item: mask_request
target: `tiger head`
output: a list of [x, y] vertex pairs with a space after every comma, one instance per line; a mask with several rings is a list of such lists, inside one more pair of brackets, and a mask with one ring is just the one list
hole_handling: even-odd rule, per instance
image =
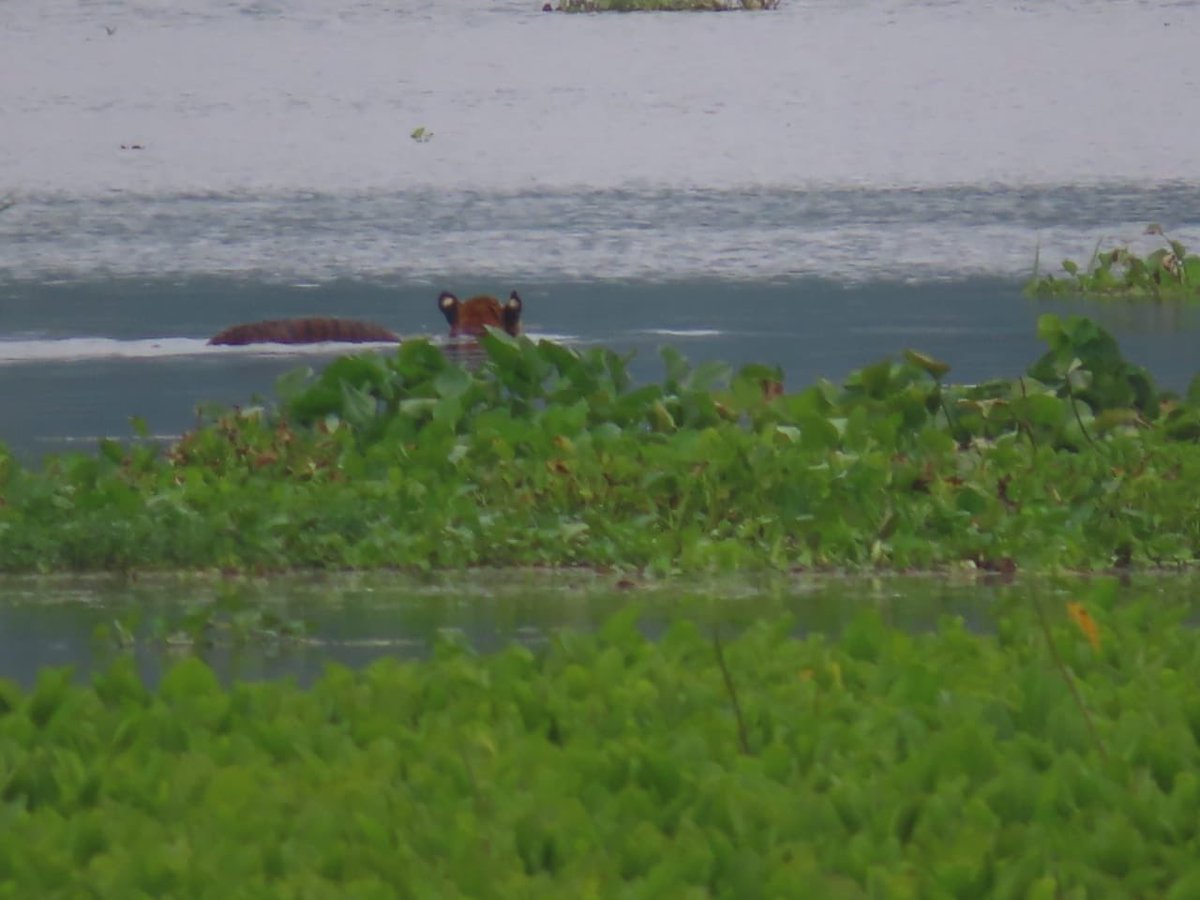
[[450, 337], [469, 336], [482, 336], [488, 326], [502, 329], [513, 337], [519, 334], [522, 302], [515, 289], [503, 305], [497, 298], [487, 295], [480, 295], [461, 301], [451, 292], [445, 291], [439, 296], [438, 307], [450, 324]]

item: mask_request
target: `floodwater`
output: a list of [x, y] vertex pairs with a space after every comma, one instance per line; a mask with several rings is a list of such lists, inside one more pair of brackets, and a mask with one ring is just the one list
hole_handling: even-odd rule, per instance
[[562, 631], [595, 632], [618, 611], [636, 604], [641, 630], [652, 639], [681, 617], [730, 638], [758, 619], [790, 616], [797, 635], [816, 632], [835, 635], [864, 611], [876, 611], [888, 625], [916, 634], [934, 630], [947, 618], [961, 619], [972, 632], [991, 633], [1000, 617], [1037, 603], [1052, 620], [1064, 618], [1065, 603], [1085, 597], [1102, 581], [1112, 604], [1148, 600], [1158, 606], [1195, 610], [1195, 578], [1141, 576], [1131, 580], [1069, 578], [1000, 580], [972, 577], [855, 577], [776, 574], [634, 583], [620, 576], [582, 572], [493, 572], [448, 573], [424, 578], [388, 573], [301, 575], [258, 580], [183, 576], [150, 576], [131, 581], [119, 576], [0, 577], [0, 676], [29, 686], [43, 666], [72, 666], [82, 679], [124, 654], [132, 655], [145, 682], [153, 685], [176, 658], [193, 653], [210, 664], [223, 679], [291, 678], [302, 684], [311, 682], [330, 664], [359, 667], [379, 658], [410, 660], [428, 657], [439, 641], [450, 640], [483, 654], [517, 642], [536, 651]]
[[1200, 315], [1192, 307], [1032, 302], [1019, 293], [1036, 260], [1088, 259], [1098, 242], [1154, 246], [1144, 227], [1154, 221], [1191, 247], [1200, 241], [1200, 130], [1188, 104], [1200, 88], [1200, 6], [1195, 2], [940, 2], [908, 0], [785, 3], [773, 13], [545, 15], [535, 0], [288, 2], [265, 0], [9, 0], [0, 7], [0, 207], [0, 280], [0, 439], [26, 458], [130, 433], [131, 414], [165, 437], [189, 427], [198, 402], [244, 403], [270, 392], [279, 373], [328, 359], [329, 349], [209, 348], [204, 339], [232, 322], [311, 313], [369, 318], [407, 335], [443, 335], [436, 294], [522, 291], [531, 335], [636, 351], [635, 376], [658, 377], [657, 348], [672, 343], [691, 358], [781, 364], [794, 388], [914, 347], [948, 360], [961, 380], [1016, 374], [1039, 354], [1034, 322], [1044, 310], [1093, 314], [1166, 385], [1182, 389], [1200, 367]]

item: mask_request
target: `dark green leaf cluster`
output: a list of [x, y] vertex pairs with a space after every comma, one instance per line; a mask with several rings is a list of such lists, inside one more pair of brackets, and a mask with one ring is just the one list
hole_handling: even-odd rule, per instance
[[1144, 256], [1139, 255], [1124, 245], [1102, 250], [1098, 245], [1090, 262], [1085, 267], [1070, 259], [1062, 261], [1063, 275], [1048, 274], [1041, 276], [1036, 272], [1026, 287], [1027, 293], [1042, 297], [1079, 295], [1139, 300], [1200, 299], [1200, 256], [1189, 254], [1181, 242], [1166, 238], [1160, 225], [1150, 225], [1145, 233], [1163, 237], [1165, 245]]
[[658, 384], [633, 384], [623, 358], [607, 349], [576, 350], [549, 342], [487, 335], [475, 366], [459, 366], [428, 342], [406, 342], [392, 355], [364, 354], [337, 359], [318, 375], [298, 373], [281, 380], [277, 408], [223, 412], [163, 453], [152, 446], [105, 444], [97, 456], [64, 456], [33, 472], [0, 455], [0, 569], [387, 567], [445, 568], [472, 565], [572, 565], [646, 567], [658, 573], [752, 567], [934, 567], [960, 563], [987, 568], [1191, 564], [1200, 552], [1196, 488], [1200, 481], [1200, 381], [1182, 398], [1158, 390], [1147, 371], [1124, 360], [1111, 336], [1086, 319], [1045, 316], [1038, 327], [1049, 351], [1021, 377], [972, 385], [948, 385], [946, 365], [916, 351], [860, 369], [839, 386], [825, 381], [795, 393], [782, 392], [780, 371], [764, 366], [689, 365], [674, 349], [664, 349], [665, 378]]
[[332, 667], [310, 690], [283, 683], [242, 683], [223, 689], [201, 661], [185, 659], [152, 692], [143, 686], [130, 657], [83, 687], [63, 671], [45, 670], [28, 693], [0, 681], [0, 892], [3, 896], [354, 897], [912, 897], [1192, 897], [1200, 887], [1200, 700], [1200, 644], [1156, 596], [1122, 606], [1103, 603], [1103, 584], [1085, 598], [1097, 618], [1102, 642], [1094, 648], [1060, 611], [1044, 629], [1028, 606], [1001, 611], [998, 635], [980, 638], [948, 618], [935, 633], [912, 636], [887, 628], [876, 613], [862, 615], [837, 639], [793, 639], [789, 620], [763, 619], [735, 640], [718, 640], [702, 616], [678, 620], [656, 644], [641, 637], [635, 608], [610, 621], [597, 637], [564, 632], [540, 655], [516, 646], [489, 658], [445, 642], [426, 663], [378, 662], [359, 674]]

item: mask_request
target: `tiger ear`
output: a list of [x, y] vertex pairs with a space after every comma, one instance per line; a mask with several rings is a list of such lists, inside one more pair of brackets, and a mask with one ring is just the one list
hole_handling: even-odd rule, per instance
[[522, 302], [520, 297], [514, 289], [502, 310], [503, 325], [506, 332], [515, 337], [520, 333], [520, 318], [522, 310]]
[[443, 291], [438, 298], [438, 307], [443, 313], [447, 313], [459, 304], [459, 299], [452, 293], [448, 291]]

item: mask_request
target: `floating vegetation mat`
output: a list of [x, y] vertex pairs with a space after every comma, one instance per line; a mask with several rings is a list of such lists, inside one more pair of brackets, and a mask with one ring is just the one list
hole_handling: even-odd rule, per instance
[[1035, 274], [1026, 287], [1027, 293], [1045, 297], [1077, 295], [1137, 300], [1200, 299], [1200, 256], [1188, 252], [1181, 242], [1167, 238], [1161, 226], [1152, 223], [1145, 231], [1146, 235], [1161, 238], [1164, 245], [1144, 255], [1137, 254], [1126, 245], [1104, 248], [1098, 244], [1089, 262], [1084, 265], [1069, 259], [1062, 262], [1062, 274], [1038, 275], [1039, 263], [1035, 263]]
[[578, 12], [599, 12], [670, 11], [710, 11], [765, 10], [778, 8], [779, 0], [560, 0], [555, 4], [547, 3], [543, 5], [543, 11]]
[[166, 450], [153, 443], [102, 443], [98, 453], [57, 456], [31, 470], [0, 449], [0, 571], [208, 568], [274, 571], [297, 567], [442, 569], [469, 566], [593, 566], [665, 574], [753, 568], [1039, 569], [1193, 565], [1200, 551], [1200, 379], [1183, 396], [1160, 390], [1146, 370], [1125, 360], [1112, 337], [1088, 319], [1045, 315], [1037, 328], [1048, 350], [1023, 373], [970, 386], [948, 382], [948, 365], [915, 351], [865, 366], [839, 386], [827, 381], [787, 391], [781, 371], [765, 366], [689, 365], [674, 348], [664, 348], [662, 383], [633, 384], [624, 357], [600, 347], [585, 351], [493, 333], [482, 338], [480, 366], [464, 369], [426, 341], [407, 341], [392, 353], [361, 353], [336, 359], [321, 372], [299, 371], [280, 380], [278, 402], [268, 407], [211, 411], [206, 422]]

